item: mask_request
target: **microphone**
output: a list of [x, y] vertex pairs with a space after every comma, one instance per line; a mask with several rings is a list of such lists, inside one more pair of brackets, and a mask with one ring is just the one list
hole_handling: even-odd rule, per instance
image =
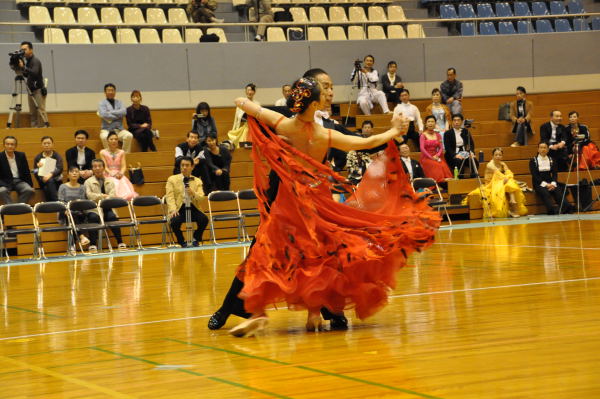
[[190, 198], [188, 193], [187, 188], [189, 188], [189, 184], [190, 178], [184, 176], [183, 180], [184, 186], [184, 198], [185, 206], [186, 208], [190, 208], [190, 202], [191, 204]]

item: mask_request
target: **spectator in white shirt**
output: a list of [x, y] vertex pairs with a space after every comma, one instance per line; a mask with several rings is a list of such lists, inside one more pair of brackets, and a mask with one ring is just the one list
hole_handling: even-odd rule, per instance
[[379, 80], [378, 72], [373, 67], [375, 61], [373, 55], [367, 55], [363, 61], [363, 66], [360, 68], [355, 68], [351, 75], [351, 81], [354, 81], [357, 76], [357, 84], [360, 90], [358, 95], [357, 102], [364, 115], [370, 115], [375, 102], [381, 106], [383, 113], [387, 114], [390, 112], [385, 94], [377, 88]]
[[425, 175], [421, 166], [419, 162], [415, 160], [410, 157], [410, 147], [406, 144], [402, 144], [399, 148], [404, 171], [408, 174], [410, 181], [414, 180], [416, 178], [424, 178]]
[[409, 138], [414, 141], [418, 149], [420, 144], [419, 139], [420, 134], [422, 134], [424, 128], [419, 109], [414, 105], [410, 103], [410, 93], [406, 88], [401, 92], [400, 97], [401, 102], [394, 108], [394, 114], [400, 114], [405, 117], [410, 121], [408, 130], [404, 138], [405, 144]]
[[274, 105], [280, 107], [286, 107], [287, 105], [287, 101], [291, 93], [291, 86], [288, 84], [286, 84], [282, 86], [282, 91], [283, 97], [277, 100]]

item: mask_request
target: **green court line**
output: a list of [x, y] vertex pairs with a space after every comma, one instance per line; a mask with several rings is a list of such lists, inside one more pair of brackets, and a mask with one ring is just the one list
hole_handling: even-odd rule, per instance
[[16, 370], [4, 372], [0, 372], [0, 376], [14, 374], [24, 372], [28, 372], [32, 370], [26, 369], [19, 369], [21, 370]]
[[64, 316], [56, 315], [52, 314], [33, 310], [10, 305], [1, 305], [5, 307], [5, 308], [17, 310], [30, 313], [42, 315], [49, 317], [56, 318], [64, 318]]
[[382, 388], [414, 395], [430, 399], [440, 399], [442, 398], [402, 388], [388, 385], [367, 380], [327, 371], [300, 365], [295, 365], [291, 363], [281, 361], [274, 359], [267, 358], [221, 348], [188, 342], [170, 338], [165, 338], [165, 340], [215, 351], [224, 352], [230, 354], [277, 364], [288, 366], [316, 373], [330, 376], [348, 380], [355, 382]]
[[[275, 398], [284, 399], [293, 399], [293, 398], [257, 388], [232, 381], [227, 380], [217, 377], [210, 376], [190, 370], [184, 369], [174, 369], [177, 371], [192, 375], [206, 378], [213, 381], [236, 387], [270, 396]], [[107, 353], [124, 358], [138, 361], [157, 366], [161, 366], [163, 364], [139, 357], [111, 351], [99, 347], [93, 346], [88, 348], [89, 349]]]

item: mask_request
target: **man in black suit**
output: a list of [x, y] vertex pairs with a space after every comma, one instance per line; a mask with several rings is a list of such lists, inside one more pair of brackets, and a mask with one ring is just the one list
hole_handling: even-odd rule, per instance
[[3, 141], [4, 151], [0, 152], [0, 199], [6, 204], [12, 203], [10, 192], [17, 190], [19, 202], [27, 203], [34, 193], [33, 185], [27, 159], [24, 152], [15, 151], [17, 144], [17, 139], [13, 136], [6, 136]]
[[82, 183], [93, 174], [92, 169], [92, 162], [96, 157], [94, 151], [86, 146], [89, 135], [87, 131], [83, 130], [77, 130], [74, 135], [76, 146], [73, 147], [66, 150], [65, 157], [69, 169], [72, 167], [78, 167], [80, 175], [79, 182]]
[[400, 102], [400, 94], [404, 87], [401, 77], [397, 75], [397, 63], [394, 61], [389, 61], [387, 68], [387, 73], [382, 75], [381, 80], [383, 92], [385, 93], [387, 101], [394, 103], [394, 106]]
[[410, 148], [407, 144], [403, 144], [399, 146], [403, 169], [408, 174], [410, 181], [411, 181], [417, 178], [425, 178], [424, 172], [419, 162], [415, 160], [410, 157]]
[[[477, 177], [479, 164], [474, 154], [475, 150], [475, 143], [470, 133], [467, 129], [462, 127], [464, 119], [463, 114], [455, 114], [452, 118], [452, 128], [444, 133], [444, 147], [445, 151], [444, 156], [450, 170], [453, 171], [455, 167], [458, 169], [460, 177], [465, 174], [465, 169], [470, 169], [470, 177], [473, 178]], [[469, 161], [469, 156], [473, 160]], [[473, 167], [473, 162], [475, 165], [475, 170]]]
[[559, 171], [567, 171], [569, 166], [568, 163], [567, 134], [565, 127], [561, 124], [562, 120], [562, 116], [561, 112], [557, 110], [553, 110], [550, 114], [551, 120], [540, 126], [540, 142], [545, 142], [549, 144], [549, 150], [548, 154], [554, 161], [557, 165]]

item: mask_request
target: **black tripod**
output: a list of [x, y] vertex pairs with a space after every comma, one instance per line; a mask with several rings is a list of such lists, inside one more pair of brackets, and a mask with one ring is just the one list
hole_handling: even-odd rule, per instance
[[[32, 100], [37, 110], [39, 105], [33, 96], [33, 94], [25, 82], [24, 77], [21, 72], [18, 72], [14, 79], [14, 85], [11, 97], [11, 103], [9, 109], [10, 110], [7, 122], [7, 128], [13, 127], [13, 118], [16, 114], [15, 128], [20, 128], [20, 114], [22, 111], [22, 105], [23, 95], [25, 91]], [[48, 127], [49, 123], [46, 115], [39, 113], [43, 120], [46, 127]]]
[[566, 195], [569, 180], [572, 170], [575, 161], [576, 167], [576, 183], [569, 186], [577, 188], [577, 198], [575, 198], [577, 207], [577, 213], [586, 212], [592, 209], [594, 202], [600, 201], [600, 195], [592, 177], [589, 167], [586, 161], [586, 170], [595, 195], [591, 200], [589, 204], [587, 204], [585, 208], [581, 209], [581, 188], [579, 164], [580, 150], [580, 142], [576, 141], [573, 148], [574, 155], [571, 159], [570, 163], [564, 191], [559, 209], [559, 211], [562, 210]]
[[348, 125], [349, 116], [352, 103], [352, 99], [354, 96], [354, 89], [356, 88], [360, 93], [361, 85], [361, 81], [360, 77], [361, 71], [361, 66], [358, 60], [355, 62], [354, 69], [352, 73], [350, 78], [352, 85], [348, 100], [348, 105], [347, 112], [345, 120], [344, 125]]

